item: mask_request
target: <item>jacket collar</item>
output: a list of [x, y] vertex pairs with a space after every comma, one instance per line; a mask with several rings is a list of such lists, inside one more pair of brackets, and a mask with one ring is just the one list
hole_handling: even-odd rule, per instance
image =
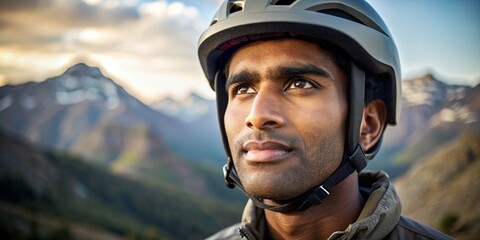
[[387, 173], [381, 172], [363, 171], [359, 176], [359, 181], [360, 189], [365, 196], [367, 200], [356, 222], [349, 225], [346, 230], [334, 233], [329, 239], [372, 239], [372, 240], [385, 238], [395, 227], [400, 218], [401, 212], [401, 204], [398, 196], [390, 182]]
[[[329, 239], [351, 239], [355, 238], [360, 239], [382, 239], [390, 233], [396, 225], [400, 217], [401, 211], [401, 206], [400, 201], [393, 187], [390, 182], [387, 174], [383, 172], [363, 171], [359, 176], [359, 187], [366, 200], [364, 207], [355, 223], [350, 224], [346, 230], [333, 233]], [[258, 208], [249, 200], [243, 212], [241, 233], [246, 235], [247, 239], [262, 239], [266, 232], [266, 226], [264, 210]]]

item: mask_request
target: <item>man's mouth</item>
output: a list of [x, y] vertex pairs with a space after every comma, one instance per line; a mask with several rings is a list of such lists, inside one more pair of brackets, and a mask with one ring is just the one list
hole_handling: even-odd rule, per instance
[[284, 144], [278, 142], [268, 141], [256, 142], [258, 141], [248, 141], [243, 147], [243, 155], [247, 161], [258, 163], [262, 163], [278, 161], [283, 159], [290, 155], [293, 150], [292, 148]]

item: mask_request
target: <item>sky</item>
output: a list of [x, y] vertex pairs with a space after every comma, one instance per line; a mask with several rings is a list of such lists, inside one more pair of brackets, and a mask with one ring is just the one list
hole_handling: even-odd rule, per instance
[[[223, 0], [14, 0], [0, 0], [0, 85], [23, 83], [29, 81], [41, 81], [60, 74], [68, 67], [80, 61], [101, 68], [103, 73], [128, 90], [131, 94], [148, 103], [169, 96], [181, 98], [194, 91], [207, 98], [215, 97], [207, 83], [197, 58], [197, 49], [198, 39]], [[429, 72], [448, 83], [474, 85], [480, 83], [480, 0], [367, 0], [379, 13], [384, 19], [392, 34], [399, 50], [403, 79], [421, 76]]]

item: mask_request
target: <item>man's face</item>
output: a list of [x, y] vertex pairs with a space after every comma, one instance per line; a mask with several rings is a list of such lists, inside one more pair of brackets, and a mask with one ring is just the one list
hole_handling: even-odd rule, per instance
[[227, 77], [226, 88], [228, 92], [229, 100], [225, 115], [225, 127], [235, 167], [241, 181], [249, 195], [272, 200], [285, 200], [299, 195], [324, 181], [339, 165], [342, 160], [347, 112], [346, 91], [346, 78], [344, 74], [327, 53], [316, 44], [296, 39], [279, 39], [248, 44], [235, 52], [227, 68]]

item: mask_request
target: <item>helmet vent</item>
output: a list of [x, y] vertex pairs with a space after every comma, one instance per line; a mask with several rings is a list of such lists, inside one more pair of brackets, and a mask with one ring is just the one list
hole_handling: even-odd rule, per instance
[[379, 26], [373, 21], [366, 16], [358, 12], [352, 12], [354, 15], [345, 11], [338, 9], [320, 9], [310, 8], [309, 10], [334, 16], [352, 21], [363, 25], [374, 29], [388, 36], [388, 34]]
[[229, 4], [229, 14], [236, 13], [234, 12], [242, 11], [244, 7], [244, 0], [237, 0], [235, 1], [230, 1]]
[[296, 1], [297, 0], [272, 0], [270, 4], [271, 5], [290, 5]]
[[218, 21], [218, 19], [214, 19], [214, 21], [213, 19], [210, 25], [211, 26], [217, 23]]
[[356, 18], [352, 15], [344, 11], [336, 9], [323, 9], [325, 10], [321, 10], [317, 11], [317, 12], [326, 14], [342, 18], [355, 22], [365, 25], [367, 25]]

